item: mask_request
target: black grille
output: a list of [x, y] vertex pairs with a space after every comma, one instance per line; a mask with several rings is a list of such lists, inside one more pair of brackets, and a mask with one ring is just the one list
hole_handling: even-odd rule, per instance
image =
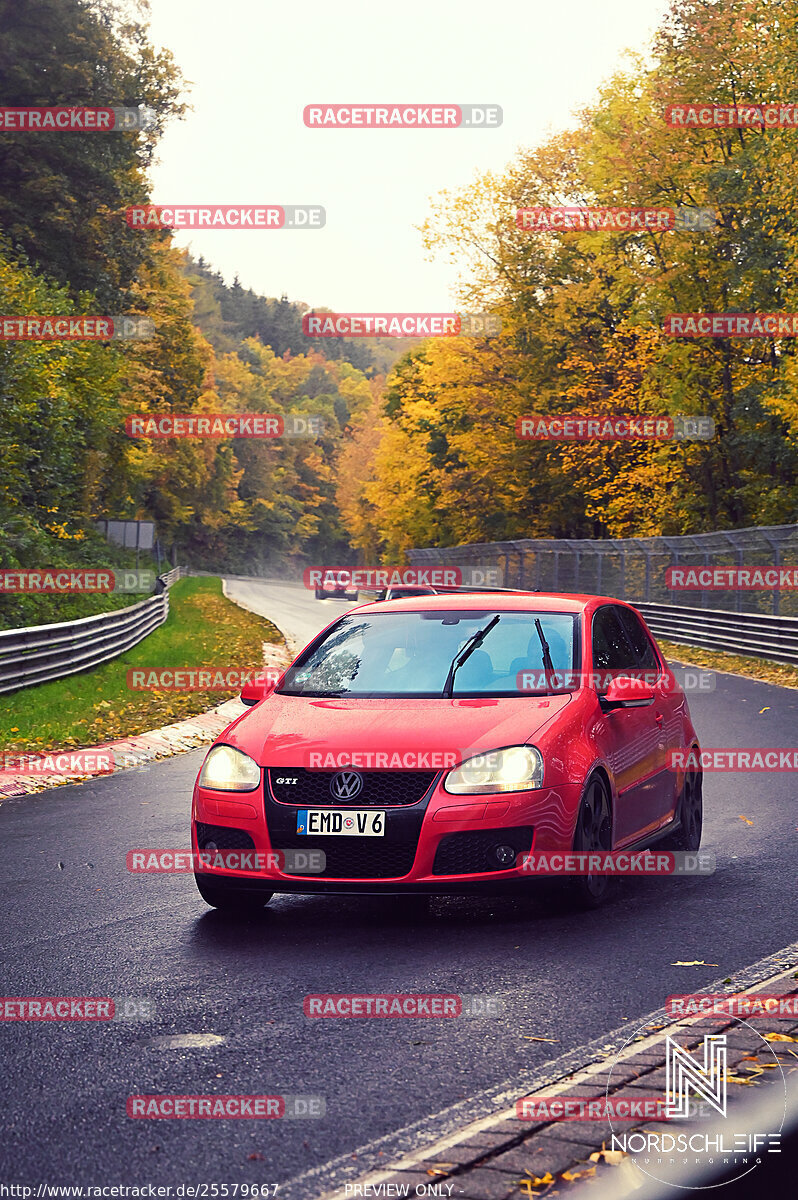
[[[433, 875], [459, 875], [512, 869], [516, 864], [515, 859], [519, 853], [529, 852], [534, 828], [530, 826], [458, 832], [443, 836], [438, 846], [433, 866]], [[516, 854], [509, 863], [500, 863], [493, 852], [495, 846], [512, 846]]]
[[255, 844], [251, 836], [246, 831], [234, 828], [211, 825], [197, 822], [197, 838], [199, 849], [205, 849], [211, 841], [221, 850], [254, 849]]
[[[404, 794], [411, 797], [404, 804], [383, 802], [385, 810], [385, 830], [381, 837], [345, 837], [297, 834], [297, 812], [309, 803], [297, 785], [277, 785], [278, 792], [288, 791], [293, 803], [277, 802], [268, 787], [264, 789], [264, 807], [270, 842], [275, 849], [322, 849], [326, 856], [325, 870], [313, 878], [348, 879], [378, 879], [401, 878], [412, 870], [424, 816], [437, 772], [407, 773], [417, 778], [413, 791], [406, 787]], [[324, 791], [319, 807], [344, 807], [342, 801], [335, 805], [328, 791]], [[344, 805], [351, 809], [369, 807], [361, 794]], [[312, 778], [320, 776], [328, 781], [334, 772], [309, 772], [305, 775]], [[399, 776], [399, 772], [370, 772], [372, 776]], [[271, 774], [277, 777], [293, 777], [289, 773], [272, 769]], [[372, 794], [371, 805], [378, 804]], [[396, 787], [394, 796], [401, 794]], [[418, 775], [424, 775], [419, 784]]]
[[[415, 804], [425, 796], [438, 775], [438, 771], [393, 771], [387, 770], [361, 771], [351, 770], [363, 779], [363, 789], [350, 799], [340, 799], [331, 794], [330, 787], [339, 770], [312, 770], [286, 767], [267, 769], [268, 781], [273, 796], [280, 803], [301, 806], [307, 805], [369, 807], [395, 807]], [[278, 783], [277, 779], [296, 779], [296, 783]]]
[[322, 849], [326, 856], [325, 871], [313, 878], [383, 879], [406, 876], [412, 868], [416, 849], [416, 838], [409, 845], [405, 839], [395, 839], [387, 845], [365, 844], [382, 842], [386, 839], [324, 838], [316, 840], [311, 837], [304, 840], [311, 843], [313, 849]]
[[271, 845], [277, 849], [322, 850], [326, 856], [325, 870], [313, 878], [340, 878], [357, 879], [401, 877], [409, 873], [413, 866], [423, 815], [418, 809], [386, 814], [386, 830], [382, 837], [345, 837], [310, 835], [298, 835], [296, 831], [296, 809], [287, 809], [267, 800], [267, 821]]

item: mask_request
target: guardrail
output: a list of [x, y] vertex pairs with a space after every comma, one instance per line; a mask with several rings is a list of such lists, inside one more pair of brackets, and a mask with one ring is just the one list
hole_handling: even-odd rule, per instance
[[616, 539], [529, 539], [409, 550], [408, 557], [413, 566], [439, 565], [498, 569], [503, 586], [555, 592], [564, 591], [611, 595], [625, 600], [668, 604], [683, 601], [700, 609], [798, 616], [798, 591], [791, 588], [742, 591], [738, 589], [693, 591], [671, 589], [668, 584], [667, 567], [757, 567], [778, 568], [798, 563], [798, 524], [791, 524], [698, 534]]
[[[409, 550], [408, 557], [413, 566], [496, 567], [503, 586], [548, 592], [581, 593], [618, 597], [636, 606], [657, 636], [687, 645], [798, 664], [798, 615], [786, 615], [782, 609], [798, 607], [798, 592], [693, 592], [694, 605], [671, 603], [676, 594], [664, 585], [667, 565], [726, 565], [732, 545], [734, 566], [757, 559], [765, 565], [781, 566], [786, 555], [798, 556], [798, 526], [792, 525], [688, 536], [611, 540], [533, 539]], [[768, 559], [762, 551], [765, 545], [772, 549]]]
[[175, 567], [157, 577], [162, 581], [166, 588], [169, 588], [175, 581], [189, 573], [186, 567]]
[[155, 594], [129, 607], [71, 621], [12, 630], [0, 631], [0, 693], [7, 693], [90, 669], [116, 657], [140, 642], [167, 619], [169, 611], [169, 586], [184, 573], [184, 568], [175, 568], [157, 579]]
[[630, 601], [642, 615], [654, 634], [667, 640], [711, 650], [718, 650], [798, 665], [798, 618], [691, 608], [661, 604]]

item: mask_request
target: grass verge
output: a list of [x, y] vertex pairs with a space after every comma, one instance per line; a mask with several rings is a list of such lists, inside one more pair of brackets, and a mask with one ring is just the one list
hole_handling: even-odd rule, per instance
[[670, 642], [657, 638], [657, 642], [668, 661], [676, 661], [688, 665], [721, 671], [784, 687], [798, 688], [798, 666], [790, 665], [750, 656], [742, 656], [720, 651], [715, 651]]
[[219, 578], [188, 578], [177, 581], [170, 590], [170, 612], [166, 623], [125, 654], [89, 672], [21, 690], [0, 698], [0, 744], [7, 753], [87, 746], [147, 731], [208, 710], [237, 694], [233, 691], [135, 692], [127, 687], [127, 671], [132, 668], [212, 668], [216, 670], [258, 670], [263, 664], [263, 642], [281, 643], [281, 634], [270, 622], [240, 608], [223, 597]]

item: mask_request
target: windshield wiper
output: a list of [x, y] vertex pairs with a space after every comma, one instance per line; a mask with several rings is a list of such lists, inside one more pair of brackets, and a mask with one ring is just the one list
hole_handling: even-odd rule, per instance
[[452, 661], [447, 675], [442, 694], [442, 698], [452, 698], [455, 672], [459, 669], [475, 650], [479, 648], [487, 635], [501, 619], [498, 613], [484, 628], [476, 632]]
[[535, 625], [541, 645], [542, 651], [543, 664], [546, 675], [547, 689], [554, 690], [551, 677], [554, 675], [554, 668], [550, 653], [550, 649], [545, 637], [541, 623], [539, 618], [535, 618]]

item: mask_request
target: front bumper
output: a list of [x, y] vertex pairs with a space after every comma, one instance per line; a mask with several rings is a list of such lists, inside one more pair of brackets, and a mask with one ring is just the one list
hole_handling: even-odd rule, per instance
[[[385, 813], [385, 834], [380, 837], [305, 835], [297, 834], [297, 812], [304, 808], [322, 806], [303, 800], [287, 803], [276, 800], [266, 769], [259, 790], [236, 795], [195, 788], [191, 840], [195, 853], [208, 845], [261, 852], [263, 862], [271, 850], [323, 850], [327, 861], [321, 874], [288, 874], [270, 863], [257, 870], [208, 869], [202, 878], [238, 889], [306, 893], [388, 893], [452, 894], [479, 891], [506, 891], [529, 885], [532, 877], [516, 864], [531, 850], [571, 848], [580, 788], [571, 784], [503, 795], [457, 796], [442, 791], [441, 772], [418, 801], [397, 805], [371, 804]], [[326, 803], [324, 808], [359, 808], [356, 800], [349, 805]]]

